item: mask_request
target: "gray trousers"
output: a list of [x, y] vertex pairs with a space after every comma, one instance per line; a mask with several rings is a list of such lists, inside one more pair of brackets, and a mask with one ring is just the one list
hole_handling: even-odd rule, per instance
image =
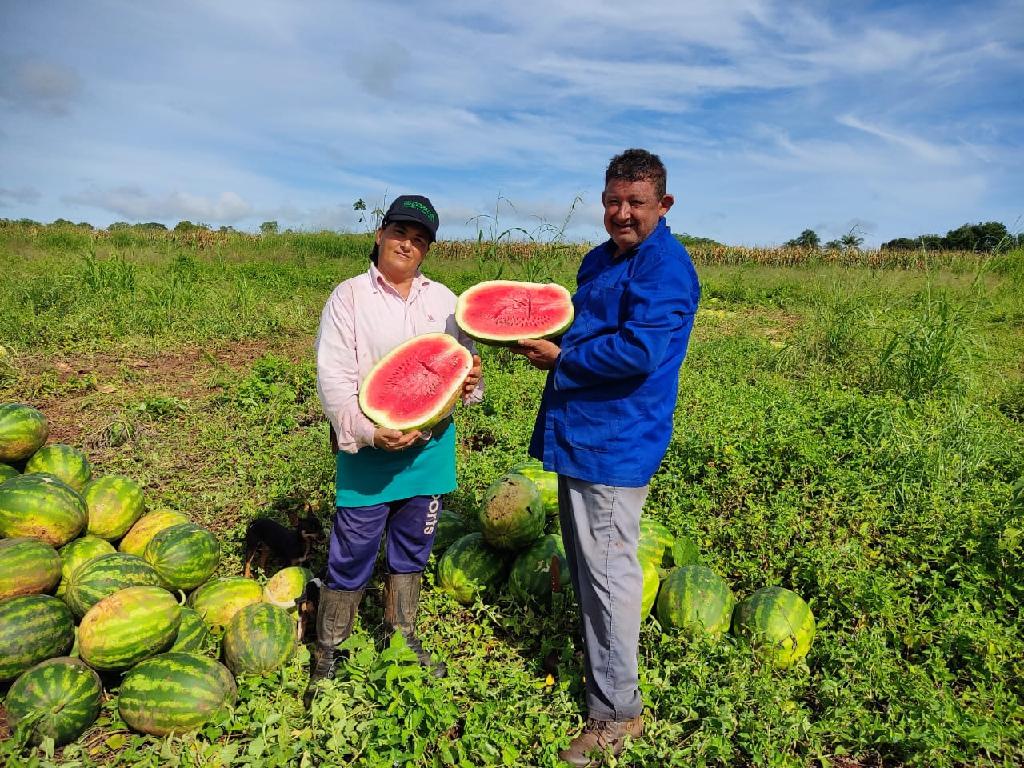
[[559, 475], [559, 506], [562, 536], [574, 590], [580, 605], [585, 658], [586, 698], [589, 717], [601, 720], [625, 721], [641, 714], [642, 704], [638, 681], [638, 653], [642, 588], [642, 572], [637, 553], [641, 510], [648, 493], [648, 486], [633, 488], [597, 484]]

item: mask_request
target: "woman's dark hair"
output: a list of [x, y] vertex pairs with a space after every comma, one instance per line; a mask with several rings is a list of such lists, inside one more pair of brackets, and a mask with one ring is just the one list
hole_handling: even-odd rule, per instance
[[653, 183], [659, 199], [666, 194], [666, 169], [658, 156], [643, 149], [631, 148], [612, 158], [606, 170], [605, 179], [606, 186], [610, 181], [617, 180], [630, 182], [643, 181], [649, 181]]

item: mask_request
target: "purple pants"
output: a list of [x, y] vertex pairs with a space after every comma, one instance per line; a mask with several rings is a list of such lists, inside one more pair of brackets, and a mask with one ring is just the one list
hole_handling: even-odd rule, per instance
[[386, 533], [385, 546], [388, 571], [392, 573], [409, 573], [423, 571], [429, 557], [442, 504], [440, 495], [413, 497], [375, 505], [356, 507], [337, 507], [329, 547], [326, 586], [335, 590], [354, 591], [363, 589], [371, 577], [382, 537]]

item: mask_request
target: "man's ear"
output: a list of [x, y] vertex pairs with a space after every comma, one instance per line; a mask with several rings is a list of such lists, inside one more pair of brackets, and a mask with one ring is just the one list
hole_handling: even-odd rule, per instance
[[664, 216], [675, 203], [674, 196], [670, 194], [665, 194], [662, 198], [659, 204], [660, 215]]

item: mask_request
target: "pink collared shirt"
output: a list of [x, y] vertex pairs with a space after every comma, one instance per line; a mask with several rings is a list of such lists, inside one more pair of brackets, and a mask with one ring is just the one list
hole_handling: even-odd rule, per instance
[[[475, 354], [473, 341], [458, 328], [454, 315], [456, 297], [451, 290], [419, 273], [414, 277], [409, 296], [405, 300], [372, 263], [367, 272], [344, 281], [335, 288], [324, 306], [315, 345], [317, 364], [317, 390], [324, 411], [334, 427], [340, 450], [351, 454], [372, 443], [375, 426], [361, 411], [358, 404], [358, 392], [360, 384], [376, 362], [397, 345], [416, 335], [432, 332], [447, 332]], [[468, 401], [479, 402], [483, 396], [482, 379]]]

